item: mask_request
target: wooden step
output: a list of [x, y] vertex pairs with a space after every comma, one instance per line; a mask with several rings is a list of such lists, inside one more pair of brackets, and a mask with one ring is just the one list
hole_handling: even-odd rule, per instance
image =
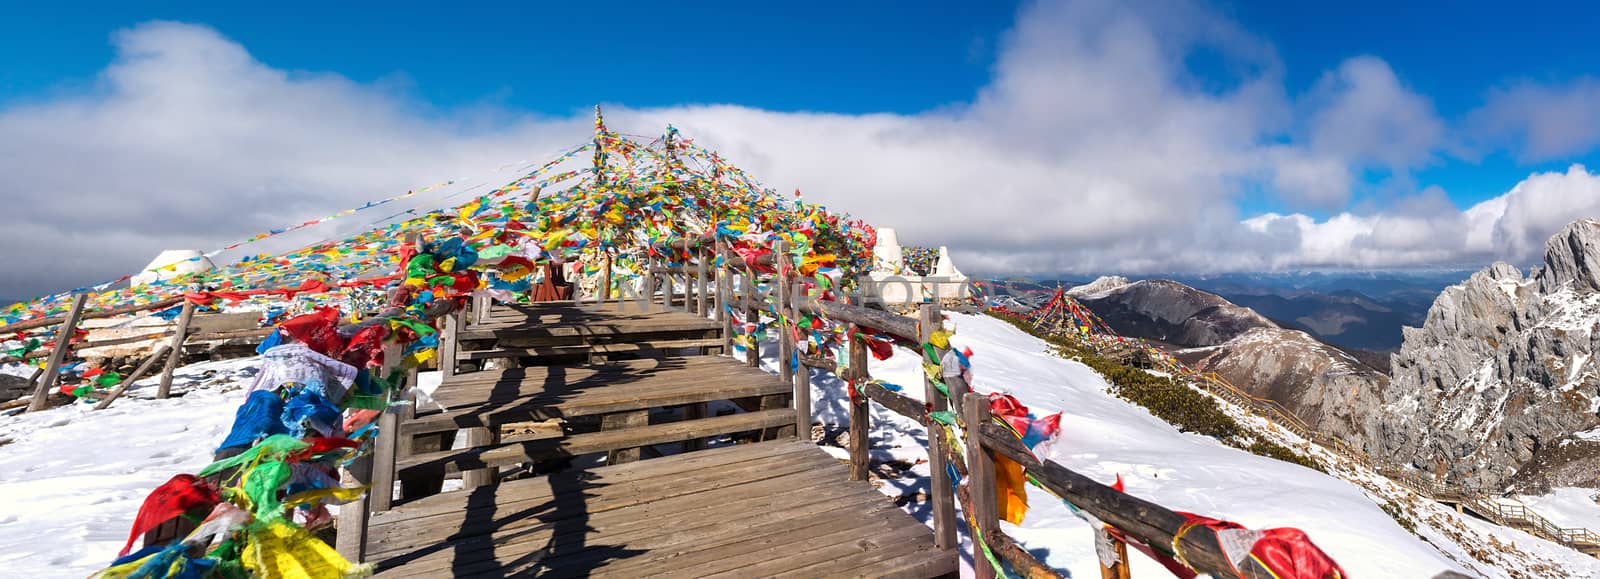
[[794, 409], [775, 409], [709, 418], [568, 436], [563, 438], [510, 443], [491, 446], [419, 454], [397, 461], [397, 468], [402, 472], [401, 480], [413, 475], [433, 475], [485, 468], [500, 467], [555, 458], [646, 446], [782, 426], [795, 423]]
[[462, 351], [457, 354], [457, 360], [473, 360], [503, 358], [543, 357], [648, 352], [707, 347], [719, 347], [723, 344], [721, 338], [700, 338], [696, 339], [661, 340], [638, 342], [627, 342], [517, 348], [505, 348], [489, 350]]
[[577, 390], [555, 389], [531, 393], [509, 392], [498, 398], [485, 393], [483, 404], [424, 414], [402, 424], [400, 430], [402, 435], [416, 435], [482, 426], [497, 426], [511, 422], [540, 421], [552, 418], [568, 418], [733, 399], [790, 394], [792, 387], [765, 373], [742, 367], [735, 367], [720, 375], [698, 374], [701, 378], [693, 382], [659, 379]]

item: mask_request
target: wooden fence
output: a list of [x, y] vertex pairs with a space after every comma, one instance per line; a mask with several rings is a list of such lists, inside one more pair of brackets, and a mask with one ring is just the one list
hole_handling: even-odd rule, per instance
[[[848, 325], [848, 375], [840, 376], [856, 391], [850, 398], [849, 449], [852, 480], [865, 480], [869, 474], [871, 418], [868, 405], [872, 403], [926, 426], [930, 476], [930, 510], [936, 546], [949, 549], [958, 548], [956, 505], [959, 499], [969, 527], [989, 551], [1026, 577], [1058, 576], [1000, 530], [994, 483], [994, 460], [998, 455], [1021, 464], [1025, 473], [1050, 492], [1119, 531], [1121, 535], [1169, 555], [1178, 554], [1198, 571], [1221, 577], [1268, 577], [1258, 567], [1231, 564], [1213, 530], [1201, 527], [1184, 528], [1188, 517], [1095, 481], [1051, 461], [1037, 459], [1016, 436], [989, 417], [987, 397], [970, 392], [959, 378], [945, 379], [948, 393], [939, 390], [934, 376], [924, 380], [922, 401], [893, 391], [872, 379], [868, 371], [868, 349], [862, 333], [876, 333], [923, 345], [943, 326], [938, 304], [923, 304], [915, 318], [837, 301], [821, 301], [786, 264], [777, 273], [759, 273], [757, 268], [770, 270], [776, 262], [770, 255], [786, 255], [789, 249], [781, 240], [752, 265], [712, 238], [704, 237], [656, 249], [671, 258], [662, 264], [653, 259], [643, 282], [644, 296], [660, 295], [663, 304], [723, 320], [724, 343], [733, 341], [734, 310], [742, 312], [746, 325], [766, 317], [776, 330], [780, 378], [792, 381], [797, 433], [804, 437], [812, 429], [810, 368], [831, 373], [838, 365], [813, 356], [801, 357], [801, 368], [795, 368], [795, 321], [807, 314]], [[1111, 540], [1122, 562], [1102, 569], [1106, 577], [1128, 577], [1126, 546], [1117, 539]], [[993, 577], [995, 572], [980, 549], [970, 555], [980, 577]], [[760, 362], [760, 343], [745, 338], [745, 362], [753, 367]], [[945, 352], [930, 347], [923, 351], [924, 362], [937, 365]], [[967, 483], [958, 488], [951, 476], [947, 461]], [[953, 417], [956, 428], [947, 429], [933, 416]]]

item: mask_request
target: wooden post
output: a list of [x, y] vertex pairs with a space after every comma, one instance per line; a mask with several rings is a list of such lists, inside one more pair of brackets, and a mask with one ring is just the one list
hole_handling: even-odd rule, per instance
[[[968, 479], [968, 497], [971, 501], [968, 506], [972, 508], [971, 519], [977, 527], [969, 529], [969, 534], [975, 538], [982, 538], [984, 530], [998, 530], [998, 511], [994, 464], [991, 454], [982, 446], [979, 426], [990, 421], [990, 411], [985, 399], [978, 394], [966, 394], [969, 398], [961, 405], [965, 408], [963, 415], [966, 426], [963, 431]], [[996, 576], [995, 571], [984, 559], [975, 546], [973, 569], [978, 579], [991, 579]]]
[[[371, 508], [370, 496], [374, 493], [370, 490], [355, 500], [341, 505], [336, 536], [336, 550], [349, 561], [358, 563], [364, 560], [367, 549], [367, 541]], [[372, 454], [366, 454], [358, 457], [346, 468], [344, 486], [349, 487], [364, 486], [371, 482], [374, 460]]]
[[654, 256], [649, 256], [646, 261], [643, 292], [644, 302], [644, 310], [646, 313], [654, 311], [654, 301], [658, 286], [656, 269], [659, 263]]
[[[473, 426], [465, 429], [467, 448], [475, 448], [496, 445], [499, 441], [499, 427], [495, 425]], [[496, 467], [487, 467], [479, 469], [467, 470], [462, 473], [463, 482], [466, 489], [472, 489], [497, 484], [500, 470]]]
[[447, 378], [456, 375], [457, 371], [459, 342], [458, 333], [461, 324], [460, 311], [445, 314], [444, 327], [439, 336], [440, 344], [438, 349], [439, 361], [439, 366], [442, 378]]
[[707, 291], [708, 285], [706, 261], [707, 252], [702, 248], [696, 248], [694, 255], [696, 261], [695, 265], [696, 301], [695, 313], [704, 318], [707, 313], [708, 300]]
[[162, 360], [170, 346], [162, 345], [139, 365], [136, 369], [102, 400], [95, 405], [93, 409], [98, 410], [106, 408], [116, 399], [122, 395], [131, 384], [141, 378], [150, 371], [158, 360]]
[[57, 342], [48, 360], [43, 377], [35, 391], [26, 412], [42, 410], [46, 408], [50, 391], [54, 388], [59, 376], [61, 366], [69, 350], [72, 337], [81, 318], [88, 294], [84, 293], [75, 296], [67, 317], [58, 331]]
[[[794, 398], [797, 415], [797, 432], [803, 441], [810, 439], [812, 430], [812, 410], [810, 380], [810, 369], [803, 364], [795, 363], [791, 375], [794, 393]], [[786, 313], [790, 322], [789, 327], [793, 328], [797, 326], [800, 316], [800, 304], [803, 299], [803, 285], [796, 281], [785, 280], [784, 284], [793, 283], [793, 287], [789, 294], [789, 302]], [[798, 345], [795, 341], [795, 332], [786, 329], [786, 333], [791, 342], [792, 359], [798, 359]]]
[[482, 324], [488, 321], [491, 308], [493, 304], [493, 300], [487, 294], [481, 294], [475, 293], [472, 297], [473, 320], [475, 324]]
[[732, 301], [732, 270], [727, 266], [726, 251], [719, 242], [718, 253], [722, 258], [722, 264], [716, 269], [716, 319], [720, 324], [722, 347], [723, 355], [732, 355], [732, 316], [729, 308]]
[[[747, 267], [743, 275], [742, 292], [745, 304], [746, 324], [752, 328], [759, 326], [760, 312], [756, 305], [756, 301], [759, 297], [758, 280], [753, 270]], [[752, 334], [747, 341], [746, 358], [746, 365], [752, 368], [759, 367], [760, 346], [759, 342]]]
[[[1126, 543], [1111, 536], [1110, 541], [1111, 547], [1118, 561], [1110, 566], [1100, 565], [1102, 579], [1130, 579], [1130, 568]], [[1096, 532], [1106, 532], [1101, 529]]]
[[[649, 417], [648, 410], [636, 410], [601, 415], [601, 430], [606, 431], [649, 426]], [[620, 464], [638, 461], [641, 455], [641, 449], [637, 447], [613, 450], [609, 451], [607, 457], [607, 465]]]
[[181, 361], [183, 353], [183, 347], [196, 306], [193, 302], [185, 300], [170, 347], [171, 351], [163, 369], [156, 396], [159, 399], [169, 398], [174, 371]]
[[[790, 365], [790, 361], [794, 354], [793, 336], [789, 329], [788, 309], [790, 302], [790, 286], [787, 280], [788, 270], [781, 258], [777, 264], [777, 274], [774, 279], [776, 298], [776, 315], [775, 326], [779, 336], [777, 358], [780, 381], [792, 384], [792, 374], [794, 370]], [[781, 256], [787, 253], [787, 243], [780, 239], [773, 245], [774, 255]]]
[[597, 301], [600, 305], [604, 305], [609, 299], [612, 279], [612, 268], [613, 264], [611, 251], [608, 249], [604, 249], [604, 256], [600, 281], [597, 290]]
[[[936, 548], [948, 549], [957, 547], [953, 485], [946, 468], [946, 455], [944, 439], [930, 428], [928, 439], [930, 472], [930, 497]], [[919, 322], [919, 341], [924, 344], [930, 341], [933, 333], [940, 328], [941, 318], [938, 304], [925, 304], [921, 306]], [[925, 399], [931, 411], [945, 411], [948, 406], [943, 394], [934, 385], [933, 377], [925, 377]], [[937, 359], [930, 362], [938, 363]]]
[[371, 488], [368, 494], [369, 510], [377, 512], [389, 510], [392, 504], [396, 474], [396, 460], [398, 456], [399, 430], [401, 419], [410, 411], [411, 403], [402, 399], [391, 403], [379, 417], [378, 430], [374, 444], [372, 460]]
[[[851, 480], [867, 480], [869, 471], [870, 439], [871, 425], [870, 402], [864, 394], [850, 393], [850, 446]], [[848, 382], [851, 388], [856, 388], [870, 379], [868, 368], [868, 349], [862, 338], [856, 336], [860, 327], [853, 325], [848, 328], [849, 359], [848, 359], [850, 375]]]

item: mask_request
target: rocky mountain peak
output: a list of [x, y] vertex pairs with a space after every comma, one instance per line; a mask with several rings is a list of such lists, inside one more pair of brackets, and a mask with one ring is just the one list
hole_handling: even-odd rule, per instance
[[1581, 220], [1570, 224], [1546, 243], [1544, 257], [1544, 266], [1538, 277], [1542, 293], [1553, 293], [1564, 285], [1571, 284], [1577, 289], [1600, 291], [1600, 222], [1593, 220]]
[[1530, 484], [1514, 475], [1539, 452], [1568, 442], [1574, 433], [1600, 425], [1600, 371], [1592, 354], [1600, 350], [1600, 222], [1586, 220], [1572, 223], [1548, 241], [1543, 264], [1528, 278], [1510, 264], [1496, 263], [1440, 293], [1421, 328], [1405, 328], [1403, 346], [1392, 356], [1393, 378], [1382, 392], [1383, 412], [1373, 413], [1365, 438], [1368, 451], [1409, 463], [1457, 483], [1495, 488], [1509, 483]]

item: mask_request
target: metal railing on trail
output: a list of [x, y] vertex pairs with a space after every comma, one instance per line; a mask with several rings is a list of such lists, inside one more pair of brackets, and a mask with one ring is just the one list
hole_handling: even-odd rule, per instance
[[1075, 341], [1099, 355], [1110, 357], [1141, 350], [1152, 359], [1162, 363], [1162, 369], [1178, 380], [1216, 396], [1351, 461], [1359, 464], [1432, 500], [1457, 505], [1499, 525], [1521, 529], [1544, 539], [1600, 557], [1600, 533], [1586, 528], [1562, 527], [1539, 515], [1515, 498], [1495, 496], [1484, 489], [1444, 484], [1393, 464], [1378, 460], [1335, 435], [1319, 430], [1277, 401], [1253, 395], [1234, 385], [1216, 372], [1195, 370], [1141, 339], [1120, 336], [1085, 306], [1077, 303], [1060, 288], [1051, 299], [1031, 312], [1022, 314], [1003, 309], [990, 310], [1029, 323], [1038, 332]]

